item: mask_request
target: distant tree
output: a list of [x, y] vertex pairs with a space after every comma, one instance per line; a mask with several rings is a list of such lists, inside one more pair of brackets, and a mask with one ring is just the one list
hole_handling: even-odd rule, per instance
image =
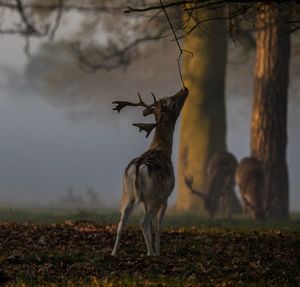
[[[182, 120], [180, 128], [179, 167], [178, 175], [179, 183], [179, 191], [177, 196], [176, 205], [177, 209], [186, 211], [194, 209], [203, 209], [203, 199], [191, 195], [190, 189], [186, 186], [184, 178], [185, 175], [193, 176], [195, 186], [203, 190], [206, 178], [206, 169], [207, 163], [213, 154], [217, 152], [226, 150], [226, 123], [225, 100], [225, 81], [227, 58], [227, 42], [228, 36], [225, 21], [214, 22], [210, 21], [202, 25], [202, 29], [196, 29], [185, 38], [184, 43], [184, 48], [189, 51], [193, 51], [193, 58], [188, 54], [185, 55], [184, 64], [184, 80], [190, 91], [189, 97], [182, 113]], [[198, 13], [188, 23], [185, 28], [188, 31], [195, 26], [197, 19], [207, 19], [219, 16], [221, 11], [202, 9], [196, 12]]]
[[75, 194], [73, 189], [72, 187], [68, 187], [67, 192], [66, 190], [66, 195], [60, 198], [60, 204], [64, 205], [62, 206], [73, 207], [78, 207], [82, 206], [83, 202], [83, 200], [81, 196]]
[[254, 99], [252, 116], [251, 137], [251, 145], [252, 155], [261, 161], [264, 165], [265, 177], [265, 192], [264, 196], [266, 203], [267, 211], [272, 219], [288, 219], [289, 215], [289, 196], [288, 173], [286, 158], [287, 140], [287, 114], [289, 71], [290, 47], [290, 28], [288, 22], [291, 10], [288, 4], [268, 3], [270, 4], [262, 4], [259, 8], [256, 19], [256, 63], [254, 77]]
[[86, 191], [85, 196], [86, 194], [87, 202], [86, 201], [87, 208], [93, 208], [98, 207], [103, 204], [102, 203], [99, 197], [99, 195], [93, 188], [89, 187]]

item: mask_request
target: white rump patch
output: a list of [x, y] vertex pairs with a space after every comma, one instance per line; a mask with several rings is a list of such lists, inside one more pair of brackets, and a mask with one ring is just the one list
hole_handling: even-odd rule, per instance
[[148, 166], [144, 164], [142, 164], [139, 168], [139, 174], [140, 178], [143, 182], [143, 183], [147, 185], [150, 181]]
[[154, 187], [153, 184], [153, 178], [150, 177], [149, 170], [148, 166], [144, 164], [142, 164], [139, 168], [139, 179], [140, 183], [142, 186], [142, 191], [140, 192], [146, 193]]
[[151, 198], [152, 195], [153, 197], [153, 188], [154, 188], [152, 179], [149, 174], [149, 169], [147, 165], [146, 164], [142, 164], [139, 168], [138, 173], [138, 178], [139, 186], [137, 191], [136, 189], [136, 194], [139, 199], [139, 201], [143, 201], [146, 200], [149, 204], [149, 194]]

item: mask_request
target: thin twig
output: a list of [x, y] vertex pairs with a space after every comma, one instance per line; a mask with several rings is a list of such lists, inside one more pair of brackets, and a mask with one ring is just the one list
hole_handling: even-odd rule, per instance
[[[76, 11], [80, 12], [97, 13], [101, 12], [110, 13], [114, 13], [119, 14], [121, 10], [125, 7], [123, 5], [117, 6], [95, 5], [86, 5], [88, 6], [83, 5], [69, 4], [66, 3], [63, 8], [64, 11]], [[30, 9], [38, 10], [45, 11], [43, 10], [50, 11], [56, 10], [60, 8], [60, 4], [58, 3], [28, 3], [30, 1], [26, 1], [28, 2], [26, 3], [22, 3], [23, 10]], [[16, 4], [5, 2], [4, 3], [0, 1], [0, 7], [3, 8], [14, 10], [18, 9], [18, 4]]]
[[25, 14], [23, 4], [21, 0], [16, 0], [16, 8], [22, 20], [25, 25], [28, 32], [28, 34], [35, 33], [39, 33], [36, 28], [35, 28], [33, 24], [32, 25]]
[[[98, 63], [94, 63], [94, 61], [88, 58], [86, 54], [81, 48], [78, 42], [73, 43], [72, 48], [73, 46], [73, 51], [76, 56], [79, 60], [79, 63], [83, 65], [81, 66], [87, 68], [91, 72], [95, 72], [100, 69], [108, 70], [108, 71], [122, 66], [126, 67], [129, 63], [129, 56], [128, 54], [131, 49], [137, 46], [146, 42], [159, 40], [161, 37], [159, 32], [158, 34], [150, 35], [135, 39], [123, 48], [119, 49], [115, 46], [105, 52], [98, 50], [98, 54], [101, 59]], [[108, 64], [105, 63], [110, 61], [110, 63]]]
[[65, 0], [58, 0], [58, 10], [57, 15], [55, 20], [54, 25], [49, 37], [50, 41], [52, 41], [53, 40], [58, 29], [60, 24], [63, 12], [63, 7], [64, 3], [62, 2]]
[[160, 3], [163, 11], [169, 23], [171, 29], [174, 35], [175, 40], [177, 44], [179, 51], [179, 56], [177, 60], [178, 69], [180, 78], [183, 86], [185, 88], [184, 80], [183, 79], [182, 75], [180, 62], [181, 58], [182, 55], [185, 50], [182, 49], [175, 31], [171, 21], [167, 12], [162, 1], [163, 0], [160, 0]]
[[[159, 9], [159, 10], [163, 7], [160, 5], [155, 5], [151, 6], [142, 8], [138, 8], [127, 6], [127, 10], [124, 11], [124, 13], [125, 13], [144, 12], [152, 10], [156, 10]], [[180, 1], [176, 0], [178, 1], [171, 2], [164, 5], [165, 8], [172, 7], [172, 6], [176, 7], [177, 6], [181, 6], [187, 4], [192, 3], [195, 1], [193, 0], [188, 1], [186, 0]]]
[[[15, 0], [16, 4], [15, 8], [17, 11], [21, 19], [21, 20], [25, 27], [25, 31], [24, 29], [25, 34], [24, 35], [29, 37], [34, 36], [38, 37], [42, 37], [46, 36], [48, 32], [48, 28], [46, 26], [44, 30], [45, 31], [38, 30], [34, 24], [27, 16], [25, 12], [25, 8], [22, 0]], [[25, 44], [28, 46], [30, 45]]]
[[176, 34], [170, 19], [168, 14], [167, 13], [162, 1], [163, 0], [160, 0], [161, 6], [163, 10], [164, 14], [165, 14], [168, 21], [171, 29], [172, 29], [175, 39], [179, 49], [180, 53], [182, 53], [182, 49], [179, 42]]
[[160, 14], [163, 10], [160, 10], [154, 14], [149, 20], [149, 22], [150, 22]]

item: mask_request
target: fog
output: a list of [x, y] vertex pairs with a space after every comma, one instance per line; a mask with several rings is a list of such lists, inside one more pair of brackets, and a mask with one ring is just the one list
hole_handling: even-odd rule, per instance
[[[180, 87], [176, 62], [177, 54], [176, 47], [165, 44], [148, 52], [147, 56], [134, 63], [127, 70], [103, 71], [92, 74], [82, 71], [74, 58], [51, 44], [47, 46], [33, 44], [32, 57], [27, 58], [22, 49], [22, 42], [19, 38], [6, 37], [0, 49], [0, 131], [1, 135], [0, 150], [0, 205], [10, 207], [29, 205], [51, 205], [59, 203], [70, 188], [76, 196], [83, 195], [90, 188], [97, 192], [103, 206], [116, 207], [120, 196], [123, 171], [129, 161], [146, 149], [150, 141], [131, 124], [142, 119], [140, 112], [129, 108], [119, 115], [112, 110], [112, 101], [118, 99], [134, 99], [139, 91], [146, 99], [150, 100], [150, 92], [154, 92], [158, 97], [173, 95]], [[234, 63], [234, 56], [229, 58], [226, 95], [228, 133], [227, 137], [228, 149], [239, 158], [249, 155], [249, 133], [251, 113], [253, 57], [253, 52], [246, 63]], [[290, 175], [290, 206], [292, 211], [300, 211], [300, 194], [298, 188], [300, 181], [298, 174], [300, 166], [300, 154], [298, 149], [300, 136], [298, 125], [300, 113], [299, 66], [294, 55], [291, 70], [288, 128], [288, 160]], [[173, 161], [177, 164], [178, 134], [179, 122], [177, 123]], [[176, 187], [171, 198], [171, 204], [176, 198]]]

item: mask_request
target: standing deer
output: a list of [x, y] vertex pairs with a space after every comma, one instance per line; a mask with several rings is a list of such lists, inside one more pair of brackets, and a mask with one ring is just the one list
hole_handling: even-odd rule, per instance
[[264, 184], [264, 173], [262, 163], [258, 160], [252, 157], [247, 157], [242, 159], [238, 166], [235, 178], [240, 190], [241, 195], [244, 203], [244, 212], [249, 211], [253, 218], [257, 220], [262, 220], [265, 218], [265, 214], [263, 198]]
[[[184, 88], [172, 97], [166, 97], [156, 101], [155, 97], [152, 93], [155, 102], [151, 105], [148, 105], [143, 102], [139, 94], [139, 102], [135, 103], [120, 101], [113, 102], [117, 106], [113, 109], [118, 111], [127, 106], [140, 106], [144, 107], [143, 115], [146, 116], [152, 114], [155, 116], [156, 123], [150, 124], [142, 123], [132, 124], [140, 129], [146, 131], [146, 137], [148, 137], [152, 130], [155, 129], [154, 137], [148, 150], [140, 156], [134, 159], [130, 162], [125, 170], [123, 181], [123, 189], [121, 199], [121, 218], [118, 226], [116, 239], [112, 255], [116, 256], [118, 250], [123, 229], [130, 214], [138, 203], [142, 203], [145, 212], [141, 223], [143, 233], [147, 248], [147, 255], [159, 255], [160, 253], [160, 237], [162, 220], [166, 209], [168, 199], [174, 187], [175, 180], [173, 167], [171, 159], [173, 140], [173, 135], [176, 121], [183, 107], [185, 101], [188, 95], [188, 89]], [[152, 222], [155, 217], [156, 222], [155, 237], [155, 254], [152, 245]]]
[[204, 202], [204, 206], [209, 214], [210, 218], [213, 219], [218, 209], [220, 199], [222, 199], [223, 207], [223, 212], [226, 208], [228, 211], [228, 217], [231, 218], [232, 206], [232, 195], [235, 183], [235, 173], [238, 163], [234, 155], [228, 152], [219, 152], [214, 154], [208, 164], [206, 172], [206, 179], [204, 189], [203, 191], [196, 190], [193, 186], [193, 178], [189, 178], [185, 176], [185, 182], [188, 187], [192, 193], [203, 198]]

